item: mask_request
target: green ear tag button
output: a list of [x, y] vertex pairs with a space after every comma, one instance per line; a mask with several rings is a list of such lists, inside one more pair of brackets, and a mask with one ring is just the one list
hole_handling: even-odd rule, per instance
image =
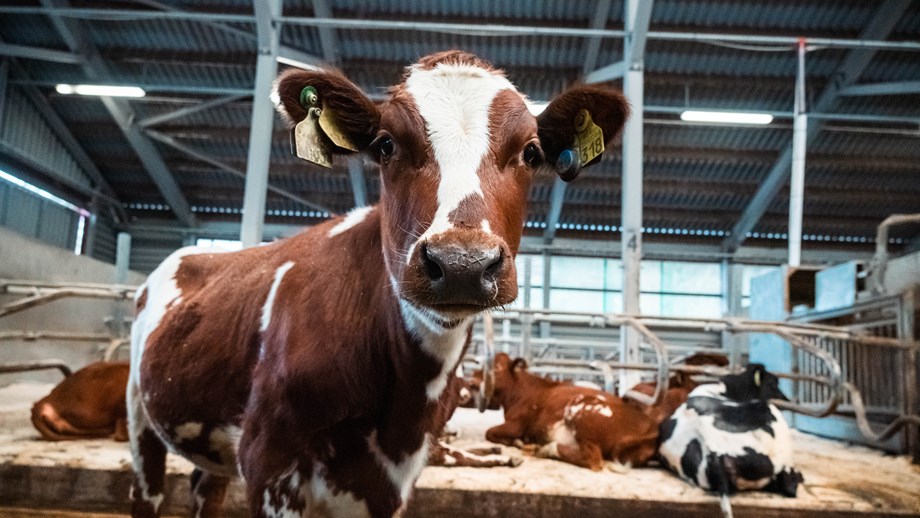
[[602, 129], [594, 123], [590, 114], [587, 110], [582, 109], [577, 114], [574, 123], [576, 133], [575, 142], [575, 146], [578, 150], [582, 166], [586, 165], [602, 154], [605, 148], [604, 143], [604, 138]]
[[294, 127], [291, 134], [292, 153], [300, 158], [324, 167], [331, 168], [332, 162], [331, 145], [321, 130], [319, 122], [322, 110], [315, 105], [319, 102], [317, 91], [311, 86], [306, 86], [301, 92], [300, 99], [301, 105], [307, 110], [307, 116]]

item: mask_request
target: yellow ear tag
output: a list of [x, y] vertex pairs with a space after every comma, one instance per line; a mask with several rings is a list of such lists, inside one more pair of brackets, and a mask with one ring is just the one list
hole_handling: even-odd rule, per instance
[[588, 164], [603, 152], [605, 148], [604, 143], [604, 137], [602, 129], [594, 123], [590, 114], [587, 110], [583, 109], [577, 113], [574, 123], [576, 132], [575, 143], [582, 166]]
[[321, 112], [319, 119], [319, 123], [324, 133], [336, 146], [356, 152], [359, 151], [357, 147], [344, 133], [340, 131], [336, 124], [335, 113], [328, 108], [324, 107]]
[[292, 153], [300, 158], [324, 167], [331, 168], [332, 164], [331, 147], [321, 130], [319, 123], [321, 111], [318, 106], [319, 100], [315, 88], [308, 86], [301, 91], [300, 103], [306, 111], [308, 115], [293, 128], [291, 136]]
[[755, 385], [759, 387], [761, 384], [761, 375], [760, 371], [755, 371], [754, 376], [754, 381]]

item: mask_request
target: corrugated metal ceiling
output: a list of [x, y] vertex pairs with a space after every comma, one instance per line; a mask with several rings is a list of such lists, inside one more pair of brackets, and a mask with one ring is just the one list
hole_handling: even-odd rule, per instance
[[[765, 52], [726, 45], [649, 40], [646, 58], [645, 105], [672, 110], [646, 113], [646, 227], [707, 230], [698, 238], [716, 241], [731, 228], [791, 136], [791, 119], [779, 117], [769, 128], [751, 128], [682, 124], [673, 111], [685, 107], [791, 112], [795, 64], [792, 50]], [[76, 18], [111, 69], [116, 82], [150, 86], [149, 98], [130, 102], [140, 120], [253, 87], [256, 50], [255, 25], [178, 19], [118, 20], [90, 16]], [[837, 231], [867, 238], [881, 218], [895, 211], [920, 211], [920, 134], [917, 123], [832, 121], [809, 148], [805, 213], [806, 235]], [[404, 67], [428, 52], [450, 48], [469, 49], [505, 69], [513, 82], [533, 99], [546, 100], [582, 76], [589, 37], [490, 36], [416, 31], [334, 29], [339, 67], [368, 92], [383, 96], [386, 87], [398, 81]], [[856, 38], [876, 13], [877, 3], [858, 0], [755, 0], [656, 0], [650, 30], [844, 38]], [[44, 93], [128, 207], [165, 205], [160, 194], [99, 100], [64, 97], [53, 92], [54, 82], [88, 82], [82, 66], [19, 58], [32, 83]], [[592, 25], [598, 3], [586, 0], [491, 1], [327, 0], [336, 18], [550, 27], [586, 28]], [[158, 125], [155, 129], [238, 169], [245, 170], [251, 103], [245, 99]], [[580, 235], [574, 227], [615, 228], [619, 221], [621, 165], [617, 148], [567, 192], [559, 235]], [[213, 218], [228, 217], [242, 205], [243, 180], [162, 144], [155, 143], [191, 204]], [[308, 166], [289, 156], [285, 131], [276, 123], [271, 183], [340, 212], [352, 204], [347, 173], [341, 168], [331, 172]], [[67, 48], [46, 15], [40, 14], [0, 15], [0, 39], [6, 43], [62, 50]], [[920, 95], [842, 97], [830, 112], [920, 118]], [[859, 78], [862, 83], [920, 80], [920, 52], [879, 51]], [[822, 49], [808, 53], [809, 94], [813, 100], [832, 81], [848, 50]], [[245, 0], [160, 1], [170, 11], [252, 14], [252, 3]], [[301, 25], [284, 25], [281, 43], [309, 54], [323, 55], [319, 29]], [[896, 40], [920, 40], [920, 2], [914, 2], [898, 20], [889, 38]], [[529, 217], [535, 234], [547, 214], [551, 176], [536, 178]], [[780, 192], [754, 233], [784, 233], [786, 193]], [[271, 220], [304, 223], [313, 219], [291, 215], [306, 209], [299, 203], [270, 194]], [[133, 0], [124, 2], [74, 1], [74, 8], [155, 9], [149, 1]], [[622, 58], [622, 39], [603, 38], [594, 69]], [[314, 16], [313, 0], [287, 0], [285, 16]], [[622, 2], [613, 1], [604, 26], [622, 30]], [[169, 217], [169, 212], [129, 208], [138, 219]], [[373, 197], [379, 189], [371, 166], [367, 170], [368, 189]], [[680, 239], [672, 234], [652, 233], [650, 239]], [[15, 5], [38, 6], [38, 2], [20, 1]]]

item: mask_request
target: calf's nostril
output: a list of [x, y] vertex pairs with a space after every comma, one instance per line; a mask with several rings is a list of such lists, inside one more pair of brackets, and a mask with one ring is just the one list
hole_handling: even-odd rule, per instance
[[444, 272], [441, 263], [436, 255], [431, 254], [427, 244], [423, 244], [421, 253], [424, 269], [426, 274], [431, 281], [436, 281], [441, 280], [444, 276]]
[[494, 279], [497, 275], [503, 264], [504, 260], [504, 255], [501, 249], [496, 248], [486, 253], [486, 266], [483, 272], [483, 278], [490, 280]]

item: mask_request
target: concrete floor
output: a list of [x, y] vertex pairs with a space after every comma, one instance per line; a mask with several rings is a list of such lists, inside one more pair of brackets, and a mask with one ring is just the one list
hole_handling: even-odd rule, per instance
[[[633, 516], [720, 516], [717, 498], [682, 481], [660, 469], [641, 468], [622, 475], [607, 471], [596, 473], [555, 461], [527, 457], [518, 468], [426, 468], [419, 480], [409, 516], [472, 516]], [[50, 391], [52, 385], [16, 384], [0, 389], [0, 516], [42, 516], [35, 507], [87, 512], [125, 512], [130, 481], [130, 457], [125, 443], [102, 440], [58, 443], [39, 441], [29, 421], [30, 404]], [[804, 473], [805, 483], [794, 500], [766, 493], [745, 493], [732, 498], [736, 516], [778, 517], [805, 516], [920, 516], [920, 466], [912, 465], [907, 457], [891, 456], [867, 448], [843, 444], [800, 433], [795, 434], [797, 467]], [[502, 421], [500, 412], [479, 413], [461, 408], [451, 423], [462, 432], [455, 446], [484, 445], [483, 430]], [[167, 496], [164, 510], [169, 514], [184, 514], [190, 466], [183, 458], [170, 457], [168, 467], [171, 490]], [[229, 516], [246, 516], [239, 483], [228, 497], [227, 508]], [[511, 447], [506, 452], [522, 455]]]

